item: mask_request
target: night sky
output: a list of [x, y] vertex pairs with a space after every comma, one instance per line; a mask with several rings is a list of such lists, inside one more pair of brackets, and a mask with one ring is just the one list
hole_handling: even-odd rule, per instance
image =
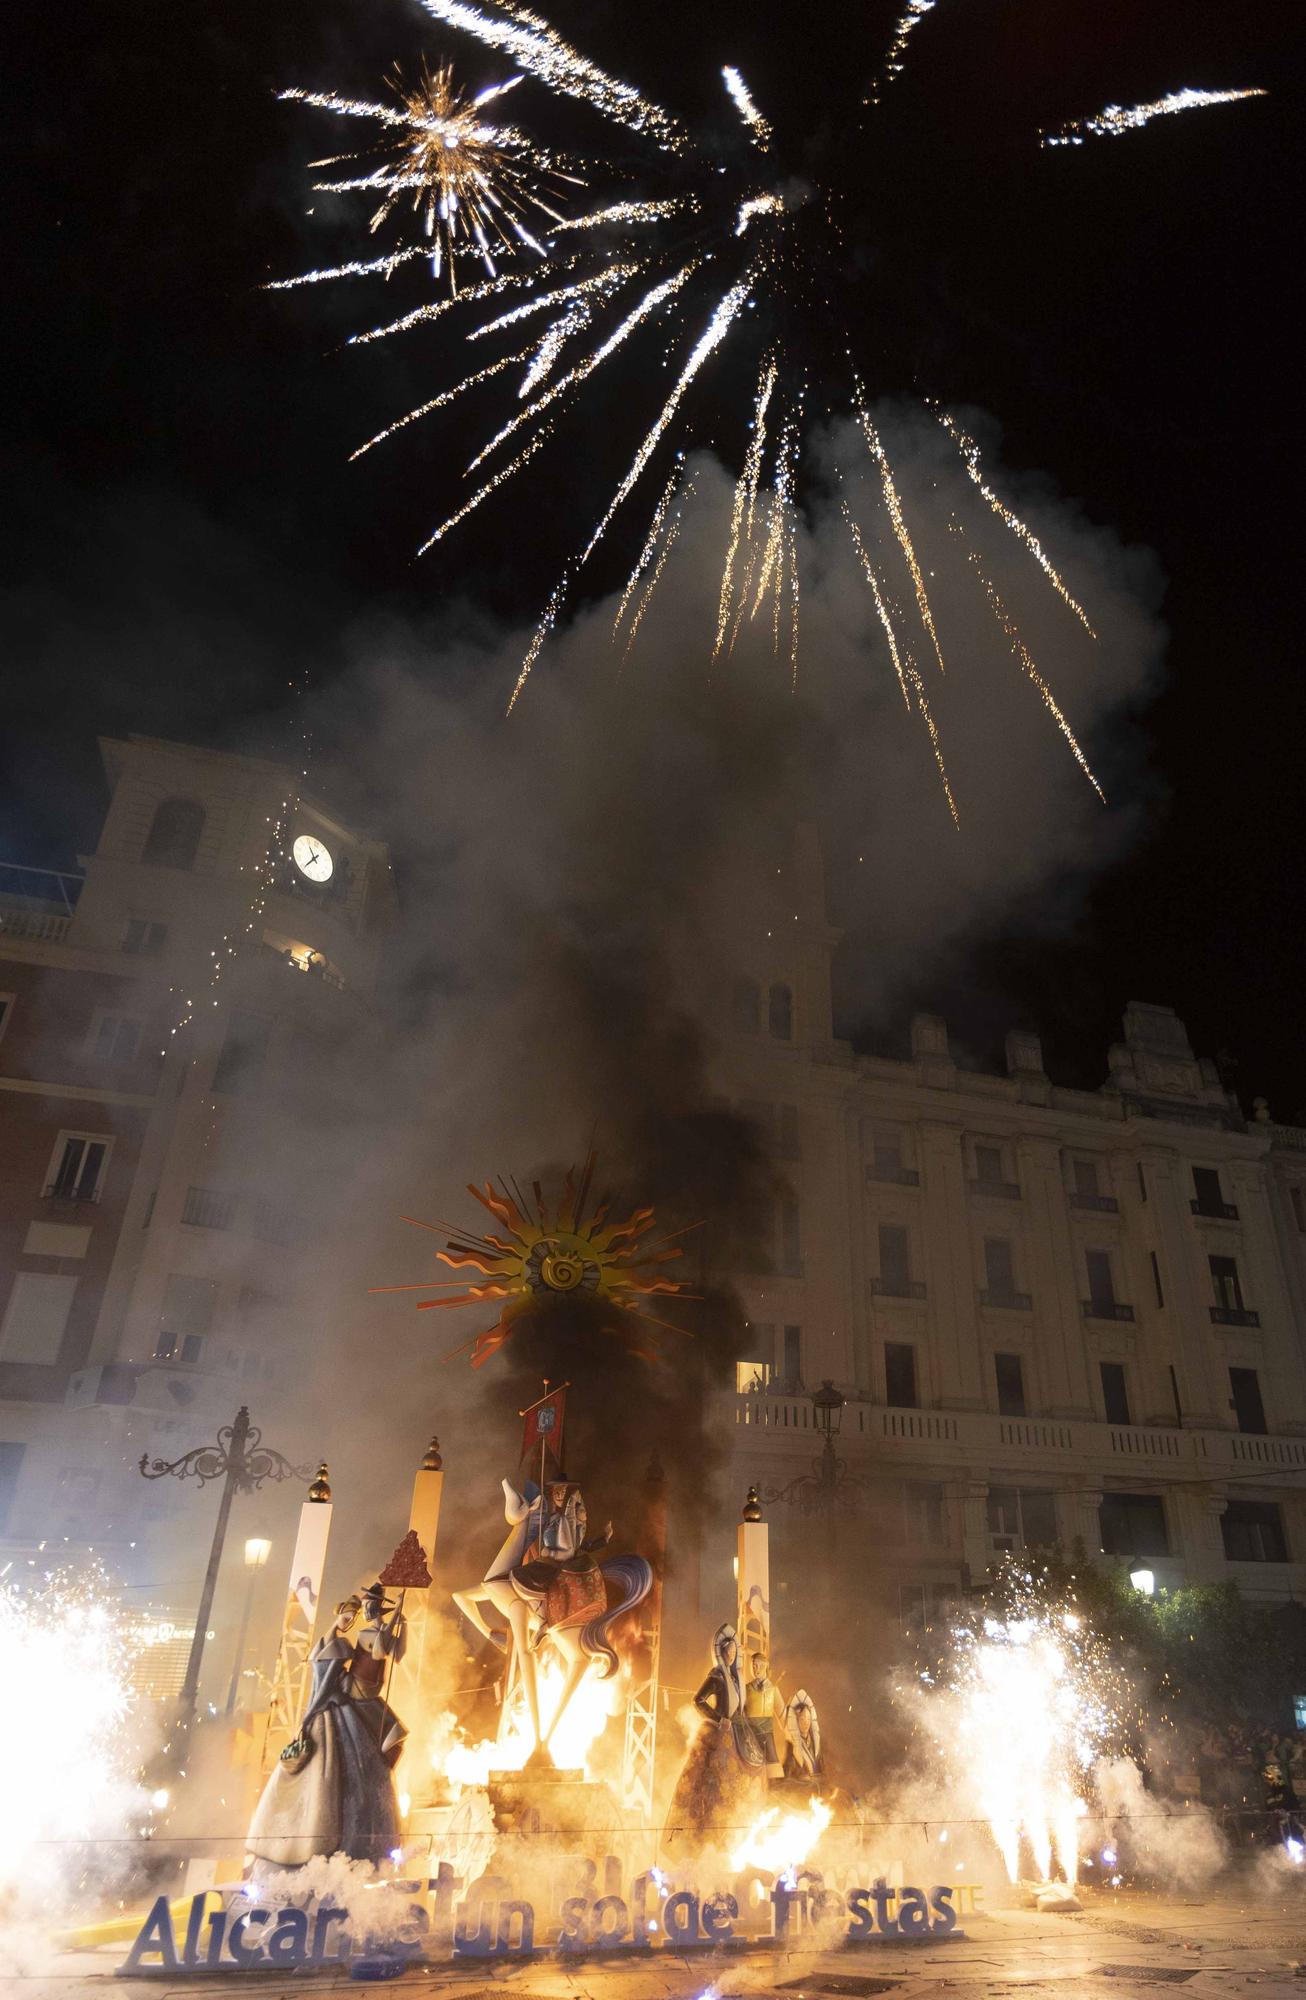
[[[1098, 881], [1071, 930], [1052, 940], [1019, 921], [915, 1000], [945, 1012], [983, 1049], [1017, 1016], [1041, 1026], [1055, 1072], [1093, 1084], [1128, 997], [1173, 1003], [1204, 1053], [1228, 1053], [1244, 1100], [1264, 1091], [1277, 1117], [1306, 1123], [1306, 1046], [1300, 1033], [1303, 701], [1300, 665], [1300, 179], [1295, 155], [1303, 61], [1288, 0], [1235, 9], [1218, 0], [943, 0], [913, 35], [910, 65], [874, 144], [857, 140], [852, 112], [898, 10], [873, 0], [819, 10], [756, 0], [635, 8], [629, 0], [558, 0], [551, 18], [599, 60], [695, 122], [721, 121], [720, 64], [741, 66], [794, 174], [836, 177], [857, 230], [857, 268], [847, 279], [865, 372], [876, 390], [929, 392], [998, 417], [1007, 468], [1042, 470], [1094, 520], [1153, 550], [1166, 579], [1166, 681], [1141, 717], [1146, 813], [1132, 853]], [[348, 450], [432, 389], [440, 347], [338, 351], [344, 334], [375, 316], [370, 298], [338, 287], [269, 295], [263, 281], [360, 251], [361, 223], [310, 194], [304, 161], [335, 148], [339, 132], [272, 94], [288, 83], [374, 95], [391, 61], [450, 49], [474, 75], [489, 66], [465, 41], [436, 33], [414, 0], [230, 0], [223, 7], [109, 0], [76, 16], [30, 8], [11, 40], [6, 272], [7, 512], [3, 632], [7, 690], [0, 856], [66, 866], [94, 831], [104, 799], [94, 734], [129, 729], [234, 745], [283, 707], [291, 678], [327, 688], [363, 624], [424, 619], [455, 595], [507, 620], [532, 621], [569, 546], [533, 486], [416, 565], [411, 554], [441, 513], [458, 432], [348, 466]], [[1168, 120], [1134, 136], [1050, 154], [1036, 149], [1035, 130], [1184, 85], [1268, 87], [1269, 99]], [[602, 403], [590, 402], [595, 463], [602, 458]], [[582, 452], [569, 474], [583, 493], [592, 469]]]

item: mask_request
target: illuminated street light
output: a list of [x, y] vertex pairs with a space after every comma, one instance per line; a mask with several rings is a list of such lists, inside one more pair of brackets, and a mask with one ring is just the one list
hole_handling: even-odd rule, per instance
[[220, 1428], [215, 1442], [193, 1448], [171, 1463], [142, 1453], [138, 1471], [149, 1480], [171, 1475], [182, 1480], [196, 1478], [201, 1486], [221, 1480], [222, 1492], [179, 1704], [179, 1716], [184, 1731], [194, 1717], [203, 1653], [232, 1502], [237, 1492], [257, 1492], [267, 1480], [309, 1479], [309, 1468], [296, 1468], [281, 1454], [261, 1444], [261, 1430], [251, 1423], [247, 1406], [240, 1407], [233, 1424]]
[[1150, 1598], [1154, 1595], [1156, 1586], [1155, 1573], [1149, 1568], [1140, 1568], [1130, 1572], [1129, 1580], [1133, 1588], [1141, 1595]]
[[246, 1640], [257, 1574], [266, 1565], [272, 1545], [268, 1539], [260, 1537], [246, 1538], [244, 1546], [244, 1560], [247, 1573], [247, 1581], [226, 1706], [226, 1715], [231, 1716], [235, 1711], [244, 1658]]

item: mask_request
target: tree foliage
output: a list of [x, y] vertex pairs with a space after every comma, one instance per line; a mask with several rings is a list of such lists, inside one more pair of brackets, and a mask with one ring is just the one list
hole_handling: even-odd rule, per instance
[[1239, 1723], [1278, 1730], [1294, 1726], [1293, 1698], [1306, 1694], [1306, 1606], [1294, 1603], [1270, 1607], [1247, 1602], [1232, 1583], [1192, 1585], [1147, 1597], [1132, 1586], [1125, 1566], [1090, 1562], [1081, 1545], [1068, 1554], [1058, 1548], [1035, 1559], [1012, 1559], [990, 1575], [986, 1595], [997, 1612], [1034, 1597], [1045, 1604], [1071, 1606], [1128, 1673], [1138, 1699], [1141, 1722], [1189, 1725]]

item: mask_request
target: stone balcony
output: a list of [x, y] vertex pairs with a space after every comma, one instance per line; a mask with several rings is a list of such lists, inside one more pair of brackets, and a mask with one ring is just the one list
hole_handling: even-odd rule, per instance
[[80, 874], [0, 862], [0, 937], [27, 943], [64, 943], [84, 880]]
[[[1000, 1467], [1004, 1473], [1079, 1472], [1087, 1486], [1099, 1478], [1246, 1478], [1261, 1470], [1269, 1483], [1282, 1473], [1306, 1471], [1306, 1438], [1031, 1417], [1009, 1417], [986, 1412], [908, 1409], [851, 1401], [844, 1408], [836, 1448], [854, 1469], [955, 1471], [959, 1475]], [[810, 1454], [822, 1442], [809, 1395], [775, 1395], [760, 1391], [731, 1398], [739, 1448]]]

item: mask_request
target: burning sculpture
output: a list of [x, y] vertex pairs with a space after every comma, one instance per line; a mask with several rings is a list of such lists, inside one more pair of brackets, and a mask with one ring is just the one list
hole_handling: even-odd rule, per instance
[[[521, 1493], [505, 1478], [502, 1482], [508, 1535], [480, 1585], [454, 1592], [454, 1602], [480, 1634], [509, 1653], [500, 1724], [501, 1741], [518, 1726], [518, 1711], [524, 1703], [533, 1745], [532, 1758], [551, 1764], [550, 1741], [588, 1670], [597, 1663], [601, 1678], [615, 1673], [619, 1661], [610, 1636], [615, 1621], [646, 1598], [654, 1581], [651, 1565], [641, 1556], [615, 1556], [599, 1562], [596, 1554], [611, 1540], [611, 1523], [599, 1537], [587, 1536], [587, 1512], [579, 1486], [560, 1478], [541, 1488], [529, 1480]], [[541, 1723], [539, 1655], [550, 1647], [561, 1662], [563, 1676], [547, 1727]], [[491, 1627], [481, 1608], [488, 1605], [502, 1616], [507, 1629]]]
[[318, 1855], [342, 1854], [376, 1863], [398, 1846], [401, 1838], [399, 1809], [391, 1776], [408, 1732], [386, 1700], [390, 1670], [403, 1656], [407, 1636], [401, 1600], [389, 1601], [379, 1580], [360, 1595], [352, 1595], [338, 1604], [332, 1630], [312, 1649], [312, 1693], [295, 1738], [286, 1746], [270, 1776], [250, 1826], [246, 1848], [255, 1857], [284, 1867], [301, 1865]]
[[719, 1627], [712, 1641], [712, 1666], [693, 1699], [701, 1721], [678, 1779], [668, 1820], [666, 1838], [669, 1847], [687, 1834], [701, 1840], [752, 1815], [760, 1805], [759, 1790], [765, 1774], [765, 1754], [747, 1716], [738, 1663], [736, 1627], [728, 1623]]

